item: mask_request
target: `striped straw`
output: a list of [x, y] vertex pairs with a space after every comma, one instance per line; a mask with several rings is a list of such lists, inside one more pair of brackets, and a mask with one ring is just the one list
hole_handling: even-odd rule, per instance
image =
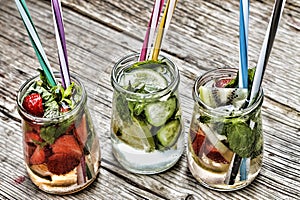
[[248, 101], [251, 105], [256, 97], [258, 93], [261, 86], [263, 77], [268, 61], [273, 44], [278, 27], [280, 19], [281, 18], [284, 7], [286, 0], [277, 0], [275, 3], [272, 14], [264, 40], [261, 51], [259, 57], [254, 77], [252, 89]]
[[63, 21], [62, 14], [61, 2], [58, 0], [51, 0], [52, 6], [54, 24], [55, 28], [56, 38], [58, 49], [59, 58], [61, 75], [62, 77], [62, 85], [65, 89], [66, 88], [70, 85], [70, 77], [68, 63], [67, 55], [67, 51], [65, 37]]
[[152, 48], [154, 40], [154, 34], [156, 30], [160, 16], [161, 11], [164, 4], [164, 0], [155, 0], [155, 1], [150, 19], [145, 37], [143, 44], [142, 51], [141, 51], [139, 60], [142, 61], [147, 60], [149, 55], [149, 53], [148, 51]]
[[35, 27], [34, 25], [28, 9], [26, 5], [25, 0], [15, 0], [18, 9], [21, 16], [23, 22], [27, 31], [31, 42], [36, 54], [42, 68], [50, 85], [55, 86], [56, 84], [55, 78], [53, 73], [49, 62], [43, 48], [39, 37]]
[[177, 0], [168, 0], [167, 3], [165, 10], [160, 23], [159, 29], [157, 34], [153, 52], [152, 55], [152, 59], [154, 60], [158, 60], [158, 57], [160, 50], [163, 38], [165, 36], [170, 24], [171, 19], [176, 6]]

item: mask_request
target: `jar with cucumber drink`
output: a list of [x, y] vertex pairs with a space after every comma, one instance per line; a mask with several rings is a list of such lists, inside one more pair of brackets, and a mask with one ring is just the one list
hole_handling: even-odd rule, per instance
[[116, 158], [123, 167], [131, 172], [145, 174], [152, 174], [161, 172], [167, 170], [175, 164], [183, 153], [184, 147], [183, 124], [178, 91], [179, 77], [179, 73], [177, 68], [168, 58], [160, 56], [159, 61], [147, 60], [149, 61], [138, 62], [139, 54], [133, 54], [123, 58], [116, 63], [112, 71], [111, 81], [114, 89], [111, 123], [111, 134], [113, 153]]

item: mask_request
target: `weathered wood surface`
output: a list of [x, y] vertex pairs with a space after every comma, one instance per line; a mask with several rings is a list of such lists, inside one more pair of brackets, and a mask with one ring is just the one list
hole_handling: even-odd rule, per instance
[[[300, 199], [300, 54], [300, 0], [288, 0], [286, 5], [270, 58], [263, 85], [265, 93], [263, 108], [263, 124], [265, 140], [265, 147], [263, 167], [261, 173], [251, 185], [240, 191], [227, 193], [208, 190], [197, 183], [188, 170], [185, 153], [172, 170], [160, 174], [148, 176], [131, 174], [121, 168], [112, 156], [109, 131], [112, 90], [110, 83], [110, 71], [115, 61], [126, 54], [140, 49], [151, 10], [153, 1], [123, 0], [110, 1], [106, 0], [96, 1], [62, 0], [68, 52], [71, 71], [82, 79], [89, 93], [89, 107], [101, 141], [102, 157], [101, 171], [95, 182], [82, 192], [65, 196], [49, 195], [37, 189], [28, 178], [23, 163], [21, 127], [21, 121], [16, 109], [15, 99], [18, 88], [23, 82], [34, 74], [39, 65], [16, 7], [14, 1], [0, 0], [0, 199]], [[167, 36], [163, 44], [163, 52], [173, 59], [180, 69], [181, 77], [180, 92], [187, 135], [193, 104], [191, 89], [195, 78], [207, 70], [224, 66], [238, 66], [238, 33], [239, 1], [227, 0], [183, 0], [178, 2]], [[59, 70], [51, 10], [50, 0], [27, 0], [28, 6], [51, 64], [55, 70]], [[256, 63], [272, 9], [274, 0], [265, 0], [259, 1], [251, 0], [249, 40], [249, 57], [251, 67]]]

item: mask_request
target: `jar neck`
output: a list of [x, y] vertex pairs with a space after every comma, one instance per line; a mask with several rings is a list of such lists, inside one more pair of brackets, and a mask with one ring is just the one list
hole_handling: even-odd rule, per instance
[[172, 74], [172, 77], [170, 82], [166, 88], [153, 92], [145, 94], [141, 93], [137, 93], [126, 89], [120, 85], [119, 80], [120, 77], [127, 68], [138, 62], [139, 56], [139, 54], [134, 53], [136, 54], [131, 54], [124, 57], [117, 61], [112, 70], [111, 77], [111, 83], [115, 91], [124, 94], [127, 98], [136, 100], [137, 99], [141, 99], [145, 100], [150, 99], [160, 98], [174, 92], [178, 89], [178, 87], [180, 80], [179, 71], [175, 64], [169, 59], [167, 57], [159, 55], [159, 60], [164, 61], [165, 61]]
[[[36, 81], [39, 80], [39, 75], [36, 76], [26, 81], [20, 88], [17, 95], [17, 108], [19, 113], [23, 120], [30, 121], [36, 124], [55, 123], [78, 116], [81, 112], [82, 113], [85, 107], [87, 99], [87, 95], [85, 89], [83, 85], [79, 79], [71, 75], [71, 78], [74, 83], [79, 89], [80, 93], [80, 97], [76, 103], [75, 102], [75, 106], [71, 111], [67, 112], [66, 112], [62, 115], [55, 117], [48, 118], [42, 117], [37, 117], [29, 113], [23, 108], [22, 103], [23, 97], [26, 92], [31, 85]], [[57, 72], [55, 72], [54, 75], [57, 80], [61, 80], [61, 75]]]

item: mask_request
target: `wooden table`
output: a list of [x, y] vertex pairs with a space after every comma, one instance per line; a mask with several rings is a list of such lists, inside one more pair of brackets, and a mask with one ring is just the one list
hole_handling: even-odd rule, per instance
[[[116, 60], [132, 52], [138, 52], [141, 46], [152, 7], [153, 1], [125, 0], [105, 1], [62, 0], [68, 52], [71, 72], [80, 77], [88, 91], [90, 111], [101, 142], [102, 160], [100, 173], [95, 182], [83, 191], [72, 195], [60, 196], [46, 194], [35, 187], [28, 177], [23, 164], [21, 121], [16, 109], [16, 94], [20, 85], [36, 73], [39, 65], [14, 1], [0, 0], [0, 199], [295, 199], [300, 198], [300, 56], [300, 0], [287, 0], [286, 5], [263, 82], [265, 97], [263, 105], [263, 123], [265, 146], [263, 167], [260, 174], [250, 186], [235, 192], [217, 192], [202, 187], [192, 176], [187, 167], [187, 160], [185, 152], [179, 162], [171, 169], [166, 172], [155, 175], [138, 175], [130, 173], [121, 168], [112, 155], [110, 136], [110, 121], [112, 97], [112, 87], [110, 83], [110, 72]], [[238, 66], [239, 30], [239, 1], [229, 0], [179, 0], [169, 29], [161, 50], [176, 63], [181, 73], [180, 93], [185, 121], [185, 133], [187, 137], [193, 107], [192, 88], [195, 78], [210, 69], [227, 66]], [[28, 0], [27, 4], [51, 64], [55, 71], [59, 70], [57, 52], [51, 8], [49, 0]], [[273, 5], [274, 0], [255, 1], [251, 0], [249, 39], [249, 61], [251, 67], [256, 64]]]

